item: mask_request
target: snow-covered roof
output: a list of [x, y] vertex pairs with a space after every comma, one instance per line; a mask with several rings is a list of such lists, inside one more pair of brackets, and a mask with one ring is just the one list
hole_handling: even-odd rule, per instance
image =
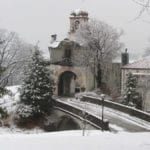
[[75, 47], [75, 45], [79, 47], [80, 47], [80, 44], [67, 38], [64, 39], [60, 41], [55, 41], [49, 45], [49, 48], [55, 48], [53, 49], [60, 47], [58, 46], [62, 46], [62, 42], [64, 44], [65, 43], [69, 43], [74, 45]]
[[74, 10], [71, 14], [71, 16], [88, 16], [88, 12], [86, 11], [84, 11], [80, 9], [78, 9]]
[[148, 56], [140, 60], [134, 62], [126, 65], [121, 68], [126, 69], [150, 69], [150, 56]]
[[61, 41], [55, 41], [48, 46], [51, 48], [57, 48], [59, 46], [60, 42]]

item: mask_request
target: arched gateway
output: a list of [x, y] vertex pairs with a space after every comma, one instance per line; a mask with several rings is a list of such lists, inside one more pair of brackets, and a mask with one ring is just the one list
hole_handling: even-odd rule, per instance
[[64, 72], [59, 76], [58, 89], [58, 95], [61, 96], [71, 96], [75, 94], [75, 86], [76, 74], [70, 71], [66, 71]]

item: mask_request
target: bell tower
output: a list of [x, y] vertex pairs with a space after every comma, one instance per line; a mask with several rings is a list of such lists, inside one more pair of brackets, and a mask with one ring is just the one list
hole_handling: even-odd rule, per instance
[[70, 28], [69, 35], [69, 39], [73, 40], [74, 39], [73, 36], [76, 31], [79, 27], [80, 24], [83, 23], [87, 22], [89, 18], [88, 17], [88, 12], [80, 10], [77, 10], [73, 11], [70, 15]]

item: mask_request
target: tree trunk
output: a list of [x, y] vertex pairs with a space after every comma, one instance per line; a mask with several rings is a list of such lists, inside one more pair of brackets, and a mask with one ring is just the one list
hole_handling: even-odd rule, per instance
[[102, 84], [102, 74], [101, 67], [100, 63], [98, 63], [97, 68], [97, 88], [100, 88]]

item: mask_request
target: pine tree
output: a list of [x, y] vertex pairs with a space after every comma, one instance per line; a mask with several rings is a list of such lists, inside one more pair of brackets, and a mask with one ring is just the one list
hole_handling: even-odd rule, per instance
[[139, 106], [139, 102], [141, 101], [140, 95], [137, 91], [137, 80], [136, 76], [135, 76], [131, 73], [129, 73], [127, 78], [126, 85], [126, 89], [124, 99], [124, 104], [137, 107], [138, 104]]
[[54, 87], [54, 83], [51, 77], [50, 72], [47, 68], [41, 55], [39, 50], [36, 49], [36, 50], [33, 55], [32, 58], [31, 62], [29, 66], [29, 70], [22, 86], [21, 94], [20, 97], [21, 103], [31, 109], [29, 110], [31, 111], [25, 110], [22, 112], [26, 113], [31, 112], [33, 117], [39, 117], [50, 114], [50, 113], [52, 106], [52, 98]]

